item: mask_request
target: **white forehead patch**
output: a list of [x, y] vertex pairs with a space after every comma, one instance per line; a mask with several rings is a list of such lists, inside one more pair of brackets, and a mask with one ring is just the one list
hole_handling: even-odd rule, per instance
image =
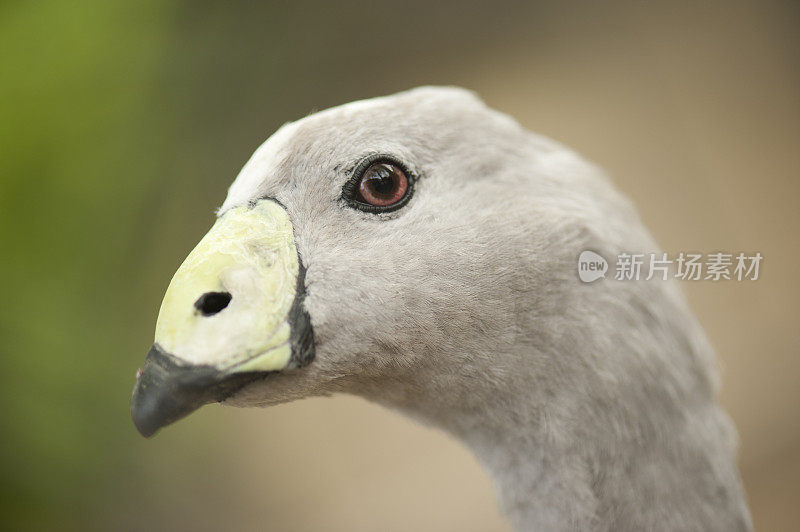
[[[353, 102], [328, 109], [315, 113], [297, 121], [288, 123], [282, 126], [257, 149], [242, 169], [230, 187], [225, 201], [218, 212], [218, 216], [236, 206], [244, 205], [257, 198], [263, 197], [266, 180], [282, 158], [292, 149], [291, 141], [298, 128], [307, 121], [337, 115], [344, 123], [355, 113], [359, 112], [381, 105], [385, 105], [387, 100], [391, 100], [394, 96], [375, 98]], [[337, 139], [331, 139], [332, 144]]]
[[245, 205], [252, 200], [263, 196], [263, 189], [266, 178], [289, 147], [289, 142], [297, 128], [299, 121], [285, 124], [263, 143], [256, 150], [244, 166], [229, 188], [227, 197], [219, 211], [218, 216], [235, 207]]

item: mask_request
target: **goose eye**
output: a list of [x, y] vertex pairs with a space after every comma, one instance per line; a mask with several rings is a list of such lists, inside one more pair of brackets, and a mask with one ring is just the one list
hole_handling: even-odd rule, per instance
[[353, 170], [350, 178], [344, 185], [342, 191], [342, 199], [349, 207], [369, 213], [385, 213], [397, 210], [405, 206], [411, 198], [417, 178], [417, 174], [408, 170], [405, 164], [390, 155], [374, 154], [362, 160]]
[[388, 162], [377, 162], [369, 166], [364, 172], [359, 181], [358, 190], [359, 200], [374, 207], [390, 207], [403, 200], [408, 191], [408, 179], [404, 171], [396, 165]]

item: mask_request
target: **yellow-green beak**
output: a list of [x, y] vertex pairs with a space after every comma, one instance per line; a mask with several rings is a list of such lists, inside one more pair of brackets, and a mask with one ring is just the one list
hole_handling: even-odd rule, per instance
[[308, 315], [302, 308], [304, 293], [304, 270], [295, 247], [292, 225], [284, 208], [273, 200], [265, 199], [251, 206], [235, 208], [223, 214], [175, 273], [163, 299], [156, 327], [155, 341], [138, 376], [131, 403], [131, 412], [135, 425], [146, 438], [162, 427], [187, 415], [204, 404], [224, 399], [246, 384], [261, 378], [268, 373], [307, 364], [314, 356], [313, 335]]

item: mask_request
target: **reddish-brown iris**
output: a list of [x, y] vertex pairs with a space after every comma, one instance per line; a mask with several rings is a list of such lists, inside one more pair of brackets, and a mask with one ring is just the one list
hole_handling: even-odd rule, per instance
[[368, 167], [361, 177], [358, 188], [361, 198], [365, 203], [377, 207], [388, 207], [402, 200], [408, 191], [408, 179], [403, 170], [394, 164], [387, 162], [377, 162]]

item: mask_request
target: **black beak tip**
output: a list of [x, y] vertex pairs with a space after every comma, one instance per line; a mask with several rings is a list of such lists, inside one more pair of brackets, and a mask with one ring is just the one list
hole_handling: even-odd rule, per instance
[[154, 345], [148, 354], [143, 368], [137, 372], [136, 381], [131, 400], [130, 411], [133, 422], [138, 431], [146, 438], [152, 437], [158, 430], [186, 416], [207, 402], [204, 394], [205, 390], [213, 381], [213, 372], [207, 368], [182, 366], [170, 355], [161, 350], [159, 346]]
[[146, 438], [152, 437], [163, 426], [160, 422], [159, 406], [156, 401], [142, 396], [138, 381], [132, 397], [130, 411], [132, 420], [136, 428], [141, 435]]

